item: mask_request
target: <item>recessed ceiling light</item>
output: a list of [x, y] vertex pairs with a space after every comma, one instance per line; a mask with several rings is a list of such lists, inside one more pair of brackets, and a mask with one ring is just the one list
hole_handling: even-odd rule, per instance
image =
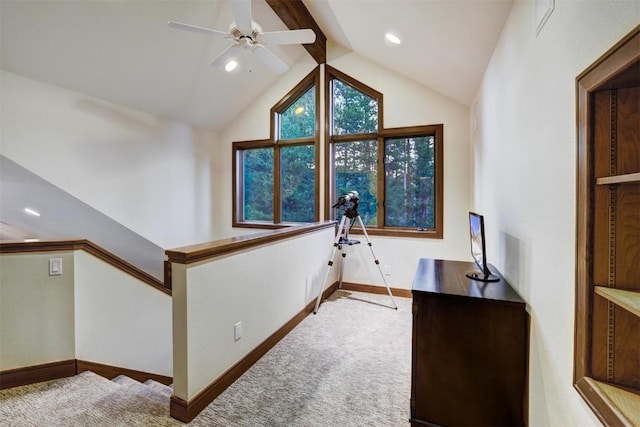
[[24, 212], [31, 215], [39, 217], [41, 216], [40, 213], [33, 209], [26, 207], [28, 208], [24, 208]]
[[299, 115], [303, 113], [304, 111], [304, 107], [302, 106], [297, 107], [294, 111], [294, 114]]
[[38, 242], [41, 240], [37, 238], [27, 238], [25, 239], [24, 240], [25, 243], [32, 242]]
[[385, 36], [387, 40], [394, 44], [400, 44], [401, 42], [401, 40], [395, 35], [391, 33], [386, 33], [386, 35]]
[[238, 64], [236, 61], [232, 60], [230, 60], [225, 66], [225, 70], [228, 72], [230, 72], [234, 70], [237, 66]]

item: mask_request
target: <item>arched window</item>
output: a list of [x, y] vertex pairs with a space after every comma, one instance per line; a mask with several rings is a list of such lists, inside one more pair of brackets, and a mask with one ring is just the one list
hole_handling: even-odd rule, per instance
[[313, 222], [319, 220], [319, 175], [318, 171], [319, 131], [319, 67], [304, 79], [275, 105], [271, 108], [271, 138], [265, 140], [237, 142], [233, 143], [234, 166], [233, 225], [247, 227], [278, 227], [288, 223]]

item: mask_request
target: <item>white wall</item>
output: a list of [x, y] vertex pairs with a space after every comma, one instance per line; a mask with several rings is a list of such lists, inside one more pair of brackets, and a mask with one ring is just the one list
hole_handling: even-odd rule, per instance
[[217, 135], [185, 124], [168, 120], [10, 73], [2, 71], [0, 75], [1, 107], [0, 153], [163, 248], [168, 248], [212, 240], [213, 232], [211, 185], [210, 146], [217, 143]]
[[479, 128], [471, 133], [474, 167], [473, 209], [485, 215], [489, 258], [506, 276], [528, 303], [531, 316], [530, 386], [530, 426], [586, 426], [600, 424], [572, 387], [573, 364], [575, 265], [575, 188], [576, 140], [575, 77], [640, 22], [640, 3], [636, 1], [593, 0], [589, 1], [555, 0], [555, 9], [539, 36], [535, 34], [535, 9], [533, 1], [516, 1], [484, 77], [474, 108]]
[[[57, 252], [6, 254], [0, 255], [0, 371], [37, 365], [58, 361], [75, 359], [99, 363], [172, 377], [171, 297], [82, 250], [71, 252]], [[51, 258], [62, 258], [62, 276], [49, 276], [49, 262]]]
[[[0, 371], [53, 362], [75, 359], [74, 322], [74, 252], [49, 252], [26, 254], [5, 254], [0, 257]], [[61, 258], [63, 267], [61, 276], [49, 276], [49, 258]]]
[[172, 319], [171, 310], [172, 300], [170, 296], [144, 283], [84, 251], [75, 251], [75, 341], [77, 359], [173, 377], [172, 348]]
[[[173, 310], [175, 343], [174, 350], [174, 395], [188, 401], [300, 312], [309, 302], [315, 301], [326, 273], [326, 261], [332, 248], [333, 226], [296, 237], [195, 264], [173, 264]], [[234, 341], [234, 324], [242, 322], [243, 334], [240, 340]]]
[[[328, 64], [383, 93], [384, 97], [384, 127], [412, 126], [444, 123], [444, 239], [370, 237], [374, 250], [385, 270], [392, 273], [385, 278], [391, 287], [410, 289], [419, 258], [427, 257], [470, 260], [468, 245], [468, 221], [467, 216], [470, 201], [471, 161], [469, 150], [469, 109], [413, 81], [407, 79], [368, 61], [357, 55], [330, 44], [328, 48]], [[313, 69], [313, 65], [300, 64], [284, 76], [266, 92], [259, 97], [249, 109], [221, 135], [215, 170], [215, 192], [220, 203], [214, 217], [221, 219], [216, 235], [232, 236], [244, 231], [231, 229], [231, 145], [233, 141], [269, 138], [269, 110], [277, 102], [307, 74]], [[344, 280], [349, 282], [384, 285], [368, 248], [364, 245], [352, 247], [347, 257]], [[321, 200], [324, 200], [324, 179], [321, 179]]]

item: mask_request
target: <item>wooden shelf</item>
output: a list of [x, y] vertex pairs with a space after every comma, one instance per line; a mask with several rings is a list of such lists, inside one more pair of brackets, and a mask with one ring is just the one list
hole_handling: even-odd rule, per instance
[[610, 405], [616, 409], [617, 415], [623, 425], [640, 427], [640, 395], [606, 383], [588, 378], [588, 383], [600, 397], [606, 400]]
[[640, 292], [631, 291], [599, 286], [595, 286], [595, 293], [632, 313], [640, 318]]
[[640, 172], [634, 173], [597, 178], [596, 180], [596, 184], [599, 185], [624, 184], [622, 183], [640, 183]]

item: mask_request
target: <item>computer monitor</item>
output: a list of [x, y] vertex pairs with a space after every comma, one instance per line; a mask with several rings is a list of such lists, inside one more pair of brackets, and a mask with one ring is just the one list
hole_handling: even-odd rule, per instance
[[466, 273], [467, 277], [474, 280], [486, 282], [492, 282], [500, 280], [499, 276], [492, 274], [488, 266], [486, 259], [486, 250], [485, 237], [484, 220], [483, 215], [478, 214], [473, 212], [469, 212], [470, 239], [471, 249], [471, 254], [475, 262], [479, 269], [478, 271], [474, 270]]

